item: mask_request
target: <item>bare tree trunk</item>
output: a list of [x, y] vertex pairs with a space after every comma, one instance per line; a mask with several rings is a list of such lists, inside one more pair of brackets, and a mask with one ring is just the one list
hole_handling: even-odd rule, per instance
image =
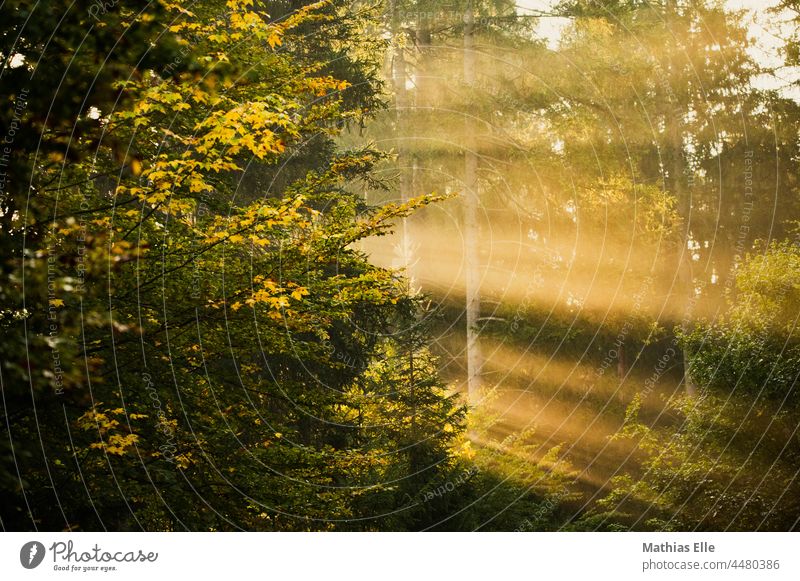
[[[684, 187], [686, 172], [682, 126], [684, 111], [679, 98], [675, 92], [682, 81], [675, 57], [671, 55], [669, 72], [673, 94], [671, 99], [672, 109], [667, 112], [667, 132], [668, 146], [672, 162], [667, 166], [672, 184], [673, 194], [677, 201], [679, 214], [684, 220], [682, 236], [682, 247], [677, 255], [678, 282], [680, 293], [684, 300], [684, 311], [681, 321], [681, 333], [688, 333], [690, 324], [691, 306], [695, 301], [695, 290], [692, 270], [693, 250], [689, 246], [692, 241], [690, 226], [692, 209], [690, 193]], [[684, 385], [687, 395], [694, 396], [696, 392], [696, 386], [691, 376], [690, 363], [690, 356], [684, 348], [682, 353], [684, 372]], [[676, 27], [679, 14], [677, 0], [668, 0], [666, 4], [667, 22]], [[671, 50], [679, 50], [676, 46]]]
[[[469, 403], [473, 404], [477, 401], [481, 388], [481, 373], [483, 362], [479, 340], [479, 331], [477, 327], [480, 311], [479, 226], [478, 220], [479, 204], [479, 187], [477, 177], [478, 160], [473, 125], [465, 110], [465, 150], [464, 191], [464, 221], [466, 284], [466, 317], [468, 392]], [[471, 0], [467, 5], [464, 16], [464, 81], [468, 90], [475, 85], [475, 57], [474, 16]]]
[[[409, 201], [413, 196], [413, 177], [412, 170], [413, 156], [410, 152], [406, 130], [409, 106], [409, 98], [406, 84], [408, 77], [408, 67], [402, 44], [398, 39], [400, 35], [399, 6], [397, 0], [392, 0], [390, 4], [392, 18], [391, 25], [391, 32], [393, 44], [391, 74], [392, 86], [395, 97], [395, 110], [396, 134], [399, 139], [397, 150], [397, 158], [399, 169], [399, 191], [401, 204]], [[400, 230], [401, 238], [397, 249], [402, 267], [406, 274], [409, 290], [413, 289], [415, 285], [413, 273], [413, 241], [408, 217], [403, 217]]]
[[[684, 220], [683, 231], [681, 235], [681, 248], [678, 253], [676, 265], [679, 293], [682, 298], [683, 310], [681, 321], [681, 331], [684, 335], [690, 331], [692, 305], [695, 301], [695, 293], [692, 263], [693, 249], [689, 247], [693, 241], [690, 230], [692, 209], [690, 196], [684, 187], [683, 182], [686, 170], [683, 153], [683, 140], [680, 117], [682, 113], [676, 104], [675, 109], [671, 115], [669, 140], [672, 158], [672, 162], [670, 170], [673, 186], [673, 191], [678, 203], [679, 214]], [[687, 394], [693, 396], [696, 392], [696, 387], [692, 379], [690, 369], [690, 356], [684, 348], [682, 354], [684, 373], [684, 386]]]
[[626, 357], [625, 346], [624, 342], [621, 342], [617, 350], [618, 352], [617, 370], [618, 378], [622, 381], [624, 379], [627, 373], [627, 362]]

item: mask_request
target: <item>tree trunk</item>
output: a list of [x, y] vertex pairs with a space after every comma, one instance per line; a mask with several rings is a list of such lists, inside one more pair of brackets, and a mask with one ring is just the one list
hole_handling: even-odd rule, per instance
[[[678, 212], [684, 222], [681, 237], [681, 247], [677, 256], [677, 281], [679, 293], [683, 300], [683, 311], [681, 319], [681, 333], [689, 332], [692, 306], [695, 302], [695, 292], [692, 268], [692, 250], [688, 246], [693, 240], [691, 236], [691, 214], [692, 210], [691, 195], [683, 185], [686, 174], [682, 126], [684, 111], [679, 97], [675, 92], [682, 82], [674, 53], [669, 58], [670, 85], [672, 92], [671, 98], [666, 100], [671, 106], [666, 115], [667, 150], [670, 157], [667, 167], [674, 197], [677, 202]], [[690, 373], [689, 354], [683, 351], [684, 385], [687, 395], [693, 396], [696, 392], [696, 387]], [[667, 0], [666, 11], [667, 22], [678, 30], [677, 20], [679, 15], [677, 0]], [[678, 51], [679, 47], [673, 46], [672, 51]]]
[[[392, 17], [391, 32], [393, 45], [391, 74], [392, 86], [395, 97], [395, 110], [396, 134], [398, 138], [397, 155], [397, 161], [399, 169], [399, 192], [401, 204], [409, 201], [413, 196], [413, 177], [412, 172], [413, 156], [410, 151], [406, 130], [409, 107], [409, 98], [406, 84], [408, 77], [408, 67], [402, 44], [398, 39], [400, 35], [399, 3], [395, 0], [390, 3]], [[413, 240], [408, 218], [404, 217], [401, 222], [400, 233], [401, 237], [396, 251], [399, 256], [401, 268], [405, 271], [409, 290], [413, 289], [415, 285], [413, 271]]]
[[[464, 220], [466, 286], [466, 315], [468, 398], [471, 405], [477, 402], [481, 388], [481, 372], [483, 363], [479, 340], [478, 320], [480, 313], [479, 228], [478, 218], [479, 206], [479, 195], [477, 175], [478, 157], [476, 151], [473, 124], [465, 108], [465, 123]], [[472, 3], [468, 2], [464, 16], [464, 80], [467, 90], [471, 90], [475, 81], [475, 58], [474, 17]]]
[[624, 341], [619, 345], [618, 350], [617, 373], [620, 380], [624, 379], [627, 373], [627, 365], [625, 347]]

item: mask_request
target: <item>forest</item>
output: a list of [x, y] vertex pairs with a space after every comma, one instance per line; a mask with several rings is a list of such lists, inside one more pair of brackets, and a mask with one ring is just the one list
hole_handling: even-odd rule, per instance
[[3, 1], [0, 10], [0, 525], [3, 531], [791, 531], [800, 525], [800, 1], [747, 3], [718, 0], [250, 0]]

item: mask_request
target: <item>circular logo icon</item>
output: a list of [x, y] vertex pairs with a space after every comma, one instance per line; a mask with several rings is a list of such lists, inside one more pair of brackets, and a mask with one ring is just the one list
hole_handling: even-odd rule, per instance
[[40, 565], [45, 556], [45, 548], [43, 544], [37, 541], [32, 541], [24, 544], [20, 551], [20, 561], [23, 567], [27, 569], [33, 569]]

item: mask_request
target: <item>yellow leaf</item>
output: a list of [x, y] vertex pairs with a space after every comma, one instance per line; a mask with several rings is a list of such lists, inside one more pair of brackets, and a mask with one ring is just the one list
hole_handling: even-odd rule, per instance
[[131, 162], [130, 165], [131, 171], [135, 176], [139, 176], [141, 174], [142, 170], [142, 162], [138, 159], [134, 158]]

